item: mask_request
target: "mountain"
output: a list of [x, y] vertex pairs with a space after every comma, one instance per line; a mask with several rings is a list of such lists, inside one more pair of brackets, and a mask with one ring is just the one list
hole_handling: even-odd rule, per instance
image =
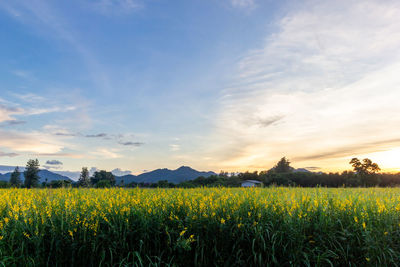
[[[46, 170], [40, 170], [38, 174], [40, 178], [39, 183], [41, 183], [47, 180], [47, 182], [49, 182], [57, 180], [67, 180], [73, 182], [69, 177], [54, 173], [50, 171]], [[0, 174], [0, 181], [8, 181], [10, 180], [11, 174], [13, 172], [8, 172], [10, 173]], [[22, 171], [21, 174], [21, 180], [24, 181], [24, 176]]]
[[201, 176], [208, 177], [212, 175], [217, 175], [213, 172], [202, 172], [198, 171], [186, 166], [183, 166], [175, 170], [170, 170], [165, 168], [163, 169], [158, 169], [135, 176], [136, 175], [131, 175], [117, 176], [116, 179], [117, 184], [121, 183], [122, 179], [126, 185], [133, 182], [140, 183], [140, 182], [147, 183], [155, 183], [161, 180], [167, 180], [173, 183], [178, 183], [189, 180], [193, 180]]
[[293, 172], [305, 172], [309, 173], [312, 171], [310, 171], [305, 168], [296, 168], [298, 169], [294, 169]]
[[68, 177], [73, 180], [76, 181], [79, 179], [80, 175], [81, 172], [79, 171], [52, 171], [53, 173]]

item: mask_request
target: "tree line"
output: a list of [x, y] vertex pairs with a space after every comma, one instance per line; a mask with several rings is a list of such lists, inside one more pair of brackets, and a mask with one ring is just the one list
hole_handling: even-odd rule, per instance
[[87, 167], [83, 167], [78, 182], [73, 182], [66, 180], [58, 180], [49, 182], [45, 181], [39, 184], [39, 160], [29, 160], [23, 173], [25, 178], [23, 183], [21, 179], [21, 174], [18, 167], [16, 167], [10, 178], [9, 182], [4, 182], [0, 183], [0, 187], [23, 187], [27, 188], [40, 187], [49, 187], [53, 188], [64, 187], [92, 187], [99, 188], [119, 186], [120, 187], [131, 187], [166, 188], [179, 187], [183, 188], [206, 187], [239, 187], [245, 180], [253, 180], [260, 181], [263, 186], [290, 186], [313, 187], [319, 186], [326, 187], [361, 187], [380, 186], [384, 187], [400, 185], [400, 174], [380, 173], [380, 168], [378, 164], [373, 162], [369, 159], [360, 160], [354, 157], [349, 163], [353, 170], [333, 173], [298, 171], [291, 166], [291, 162], [283, 156], [274, 167], [266, 171], [256, 172], [229, 173], [222, 171], [218, 174], [207, 177], [199, 177], [193, 180], [186, 181], [176, 184], [170, 182], [166, 180], [162, 180], [155, 183], [135, 183], [137, 182], [125, 183], [123, 180], [117, 185], [115, 177], [112, 173], [104, 170], [96, 171], [91, 177]]
[[27, 162], [25, 169], [23, 173], [25, 178], [23, 183], [21, 178], [21, 174], [18, 165], [11, 174], [9, 182], [4, 182], [0, 183], [0, 187], [14, 187], [18, 188], [22, 187], [27, 188], [49, 187], [53, 188], [74, 186], [75, 187], [108, 187], [115, 186], [115, 177], [112, 173], [103, 170], [95, 172], [91, 178], [87, 167], [83, 167], [78, 182], [72, 182], [69, 180], [54, 180], [47, 183], [47, 179], [41, 183], [39, 174], [40, 170], [40, 167], [38, 159], [32, 159]]
[[339, 173], [332, 173], [299, 171], [292, 167], [290, 162], [285, 156], [277, 162], [277, 164], [269, 170], [258, 172], [259, 171], [236, 173], [229, 173], [221, 171], [219, 174], [206, 177], [200, 177], [196, 179], [176, 184], [168, 183], [168, 181], [160, 181], [156, 184], [133, 183], [127, 186], [160, 187], [181, 187], [185, 188], [200, 187], [215, 187], [219, 186], [226, 187], [239, 187], [244, 181], [251, 180], [259, 181], [264, 186], [288, 186], [315, 187], [319, 186], [324, 187], [366, 187], [379, 186], [383, 187], [396, 186], [400, 186], [400, 173], [395, 174], [385, 173], [379, 173], [381, 169], [378, 164], [373, 162], [369, 159], [358, 160], [358, 158], [354, 158], [348, 163], [352, 166], [352, 170], [346, 171]]

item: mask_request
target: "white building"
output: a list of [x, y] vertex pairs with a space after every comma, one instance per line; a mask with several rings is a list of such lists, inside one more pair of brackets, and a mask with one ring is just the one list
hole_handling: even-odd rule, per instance
[[262, 182], [255, 180], [245, 180], [247, 181], [243, 181], [241, 184], [241, 187], [252, 187], [261, 186], [262, 184]]

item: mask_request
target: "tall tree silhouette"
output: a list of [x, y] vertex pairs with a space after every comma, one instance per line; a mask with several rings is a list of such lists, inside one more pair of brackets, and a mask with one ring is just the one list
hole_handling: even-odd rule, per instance
[[26, 188], [37, 187], [38, 185], [39, 179], [38, 172], [40, 171], [39, 168], [39, 163], [38, 159], [32, 160], [34, 159], [30, 159], [27, 163], [24, 173], [25, 179], [25, 186]]
[[351, 164], [353, 168], [355, 173], [360, 177], [361, 182], [364, 186], [373, 185], [378, 185], [380, 181], [379, 182], [379, 178], [376, 174], [381, 170], [377, 163], [373, 163], [370, 159], [366, 158], [362, 160], [362, 163], [358, 158], [354, 158], [348, 163]]
[[284, 157], [282, 158], [281, 158], [279, 162], [278, 162], [274, 168], [274, 171], [277, 173], [285, 173], [292, 172], [293, 168], [290, 165], [290, 161]]
[[87, 167], [83, 167], [78, 181], [79, 186], [84, 187], [89, 187], [90, 185], [90, 181], [89, 172]]
[[10, 181], [9, 181], [11, 186], [13, 187], [17, 187], [17, 188], [21, 186], [22, 182], [20, 177], [21, 175], [21, 173], [19, 171], [18, 165], [14, 170], [12, 174], [11, 173]]

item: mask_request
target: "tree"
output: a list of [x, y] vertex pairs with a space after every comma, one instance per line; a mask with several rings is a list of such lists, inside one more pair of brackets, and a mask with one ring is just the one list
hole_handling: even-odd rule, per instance
[[366, 158], [362, 160], [364, 161], [362, 163], [358, 158], [354, 158], [348, 163], [351, 164], [352, 164], [354, 171], [359, 174], [365, 174], [369, 175], [370, 174], [374, 174], [380, 171], [380, 168], [377, 163], [373, 163], [370, 159]]
[[275, 173], [287, 173], [292, 172], [293, 168], [290, 165], [290, 161], [284, 157], [276, 164], [277, 165], [273, 168]]
[[22, 184], [21, 177], [20, 179], [21, 173], [20, 174], [19, 170], [18, 166], [17, 166], [11, 175], [10, 180], [9, 182], [12, 187], [16, 187], [19, 188]]
[[38, 176], [39, 168], [39, 163], [38, 159], [32, 160], [34, 159], [32, 159], [28, 161], [24, 172], [25, 180], [25, 186], [26, 188], [37, 187], [40, 177]]
[[95, 184], [96, 188], [107, 188], [111, 187], [111, 183], [110, 180], [106, 180], [104, 179], [99, 181]]
[[90, 185], [90, 181], [88, 168], [87, 167], [83, 167], [81, 172], [80, 177], [78, 181], [79, 186], [84, 187], [89, 187]]
[[71, 185], [71, 181], [67, 180], [54, 180], [49, 183], [50, 188], [55, 188], [70, 187]]
[[257, 171], [251, 172], [247, 171], [243, 173], [239, 173], [238, 176], [242, 181], [249, 180], [259, 180], [259, 176]]
[[351, 164], [354, 170], [359, 177], [364, 186], [370, 185], [375, 185], [379, 184], [379, 178], [376, 174], [381, 170], [377, 163], [373, 163], [370, 159], [366, 158], [361, 162], [358, 158], [354, 158], [348, 163]]
[[92, 177], [91, 178], [91, 182], [94, 186], [95, 185], [100, 181], [103, 180], [107, 180], [109, 181], [111, 186], [114, 186], [115, 184], [115, 176], [110, 172], [104, 171], [106, 170], [102, 170], [100, 171], [96, 171]]

